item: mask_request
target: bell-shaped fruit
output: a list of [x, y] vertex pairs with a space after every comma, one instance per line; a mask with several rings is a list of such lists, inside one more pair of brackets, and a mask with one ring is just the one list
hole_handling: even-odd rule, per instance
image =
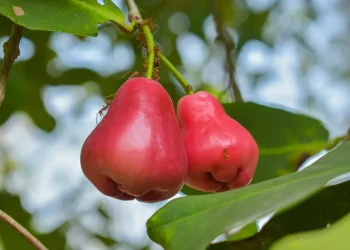
[[145, 202], [157, 202], [174, 196], [183, 186], [187, 173], [187, 159], [185, 147], [181, 139], [181, 133], [171, 98], [166, 91], [158, 82], [145, 78], [137, 77], [126, 81], [117, 92], [105, 116], [85, 141], [81, 153], [81, 164], [83, 172], [99, 191], [107, 195], [123, 200], [129, 200], [136, 199]]
[[177, 114], [180, 125], [188, 159], [188, 174], [185, 183], [192, 188], [207, 192], [220, 192], [245, 186], [249, 184], [254, 174], [258, 159], [258, 147], [254, 139], [248, 131], [240, 124], [228, 115], [218, 100], [206, 91], [200, 91], [194, 94], [182, 97], [178, 103], [177, 110]]

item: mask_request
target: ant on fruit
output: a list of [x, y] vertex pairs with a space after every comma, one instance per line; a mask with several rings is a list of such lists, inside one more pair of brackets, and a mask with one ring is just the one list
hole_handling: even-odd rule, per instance
[[110, 95], [103, 98], [105, 105], [102, 105], [102, 108], [100, 109], [96, 115], [96, 124], [98, 123], [97, 119], [98, 117], [99, 114], [101, 118], [102, 115], [103, 117], [104, 111], [108, 110], [108, 109], [112, 102], [112, 100], [109, 100], [105, 98], [107, 97], [114, 96], [114, 94], [112, 95]]
[[147, 59], [146, 57], [143, 63], [144, 70], [145, 68], [147, 71], [148, 63]]
[[159, 69], [158, 68], [154, 68], [153, 71], [153, 78], [152, 76], [153, 80], [158, 81], [160, 80], [159, 71]]
[[[156, 66], [154, 62], [154, 67], [152, 71], [152, 79], [156, 81], [158, 81], [160, 79], [159, 72], [159, 66]], [[143, 66], [146, 71], [147, 70], [148, 64], [147, 58], [145, 61], [144, 59]], [[156, 59], [155, 57], [155, 61], [156, 63]], [[160, 60], [159, 63], [160, 65]]]
[[159, 45], [155, 45], [154, 50], [155, 48], [155, 53], [157, 54], [162, 52], [162, 50], [160, 46]]
[[145, 41], [145, 35], [140, 31], [139, 31], [136, 36], [136, 40], [141, 41], [139, 45], [138, 44], [138, 48], [145, 47], [146, 49], [147, 45]]
[[161, 64], [161, 59], [160, 61], [159, 53], [161, 53], [161, 48], [157, 45], [156, 44], [154, 48], [155, 52], [154, 67], [159, 67]]
[[[158, 27], [158, 26], [155, 22], [155, 21], [149, 18], [146, 19], [141, 22], [143, 23], [139, 25], [141, 26], [144, 25], [148, 25], [148, 26], [153, 34], [154, 34]], [[143, 47], [147, 49], [146, 37], [145, 36], [143, 32], [144, 31], [139, 31], [136, 36], [136, 40], [137, 40], [141, 41], [138, 47]]]
[[132, 73], [129, 77], [129, 80], [131, 78], [138, 77], [142, 76], [142, 74], [138, 72], [136, 72]]
[[160, 60], [159, 56], [156, 55], [154, 61], [154, 67], [159, 67], [161, 63]]
[[142, 74], [138, 72], [133, 72], [133, 73], [129, 71], [129, 72], [128, 71], [125, 75], [124, 74], [122, 78], [126, 77], [129, 73], [130, 75], [128, 78], [130, 79], [131, 78], [138, 77], [142, 76]]
[[150, 18], [146, 18], [145, 20], [144, 18], [143, 25], [148, 25], [151, 30], [152, 33], [154, 33], [158, 27], [158, 26], [155, 21]]

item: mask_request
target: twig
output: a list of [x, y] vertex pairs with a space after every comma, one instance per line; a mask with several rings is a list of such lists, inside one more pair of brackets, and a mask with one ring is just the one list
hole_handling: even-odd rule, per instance
[[119, 23], [115, 23], [123, 33], [130, 34], [134, 32], [137, 28], [139, 24], [138, 23], [137, 21], [132, 21], [129, 25], [125, 24], [123, 25]]
[[126, 4], [128, 7], [129, 12], [128, 16], [130, 22], [138, 22], [140, 26], [141, 24], [141, 29], [144, 34], [146, 42], [147, 48], [146, 46], [147, 52], [147, 68], [146, 77], [150, 79], [152, 79], [153, 70], [155, 57], [155, 44], [152, 32], [150, 28], [143, 20], [139, 10], [134, 0], [125, 0]]
[[229, 83], [233, 90], [234, 97], [236, 102], [243, 102], [243, 99], [239, 88], [235, 80], [235, 66], [231, 57], [231, 51], [234, 50], [234, 43], [232, 39], [228, 33], [227, 29], [223, 26], [221, 18], [220, 11], [217, 7], [219, 5], [216, 5], [214, 0], [212, 0], [213, 17], [216, 24], [216, 29], [218, 34], [217, 36], [217, 40], [222, 42], [224, 46], [225, 50], [226, 62], [226, 69], [228, 73], [229, 77]]
[[48, 250], [42, 243], [27, 230], [20, 224], [10, 216], [4, 212], [5, 211], [0, 210], [0, 220], [2, 220], [12, 227], [13, 228], [19, 233], [31, 244], [38, 250]]
[[127, 0], [125, 1], [129, 11], [129, 20], [130, 22], [135, 21], [142, 22], [142, 17], [138, 8], [134, 0]]
[[3, 66], [0, 73], [0, 108], [5, 98], [5, 93], [6, 85], [11, 68], [16, 58], [20, 55], [19, 44], [22, 37], [24, 27], [14, 24], [12, 26], [12, 31], [8, 40], [4, 43], [3, 47], [4, 55]]
[[174, 76], [179, 82], [183, 88], [186, 92], [188, 94], [192, 94], [194, 93], [192, 87], [184, 78], [181, 74], [172, 64], [163, 54], [159, 53], [158, 54], [158, 55], [160, 59], [168, 68], [172, 73]]

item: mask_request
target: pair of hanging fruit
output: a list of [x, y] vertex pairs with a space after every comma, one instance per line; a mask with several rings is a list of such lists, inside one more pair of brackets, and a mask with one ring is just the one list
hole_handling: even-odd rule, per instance
[[241, 187], [248, 185], [252, 178], [258, 161], [258, 148], [256, 142], [247, 130], [235, 120], [228, 116], [219, 101], [208, 92], [202, 91], [184, 97], [178, 102], [176, 114], [171, 98], [162, 85], [155, 81], [141, 77], [135, 77], [126, 81], [117, 92], [105, 116], [84, 142], [81, 154], [81, 165], [84, 173], [101, 193], [122, 200], [129, 200], [136, 199], [145, 202], [157, 202], [170, 198], [180, 191], [184, 184], [192, 188], [207, 192], [220, 192]]

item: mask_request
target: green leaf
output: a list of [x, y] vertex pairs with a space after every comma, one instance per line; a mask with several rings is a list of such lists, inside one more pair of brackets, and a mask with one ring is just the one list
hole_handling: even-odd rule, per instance
[[325, 229], [316, 231], [310, 232], [301, 233], [285, 237], [276, 243], [272, 246], [271, 250], [307, 250], [311, 249], [326, 250], [332, 249], [337, 250], [345, 250], [349, 249], [350, 243], [350, 239], [349, 235], [350, 229], [350, 213], [339, 221], [330, 227]]
[[[254, 137], [259, 147], [259, 162], [252, 183], [256, 183], [273, 178], [294, 172], [298, 169], [301, 160], [305, 157], [313, 155], [326, 147], [329, 135], [327, 130], [323, 126], [320, 121], [307, 116], [293, 113], [284, 110], [261, 105], [253, 103], [235, 103], [223, 105], [227, 113], [245, 127]], [[200, 194], [205, 194], [187, 187], [183, 188], [182, 192], [189, 195]]]
[[328, 181], [340, 175], [350, 171], [350, 143], [345, 143], [322, 158], [309, 167], [302, 171], [263, 182], [259, 183], [243, 188], [217, 194], [194, 196], [190, 196], [173, 200], [156, 212], [147, 222], [147, 230], [148, 234], [152, 240], [158, 243], [168, 250], [173, 250], [177, 249], [186, 250], [202, 250], [216, 237], [221, 234], [230, 229], [240, 227], [248, 224], [275, 211], [279, 211], [284, 210], [305, 199], [323, 188]]
[[109, 0], [104, 0], [104, 5], [99, 4], [96, 0], [64, 0], [56, 1], [36, 0], [0, 0], [0, 14], [1, 14], [7, 17], [17, 24], [25, 27], [29, 29], [38, 30], [62, 32], [85, 36], [97, 36], [97, 25], [102, 24], [108, 21], [113, 21], [121, 26], [125, 26], [125, 18], [123, 12]]
[[255, 250], [268, 250], [272, 244], [284, 236], [295, 233], [323, 228], [334, 223], [350, 211], [350, 181], [338, 185], [328, 187], [309, 199], [303, 202], [295, 207], [272, 218], [263, 228], [259, 233], [252, 237], [236, 242], [223, 242], [211, 245], [208, 249], [212, 250], [216, 249]]
[[241, 50], [241, 49], [245, 43], [246, 43], [250, 40], [262, 40], [263, 30], [270, 13], [269, 9], [268, 11], [262, 12], [260, 13], [250, 12], [248, 17], [245, 22], [243, 22], [241, 26], [239, 28], [239, 35], [240, 33], [239, 42], [237, 48], [237, 50]]
[[257, 230], [256, 222], [255, 221], [247, 225], [242, 228], [236, 233], [229, 235], [227, 239], [229, 241], [236, 241], [251, 237], [252, 236], [256, 234]]

